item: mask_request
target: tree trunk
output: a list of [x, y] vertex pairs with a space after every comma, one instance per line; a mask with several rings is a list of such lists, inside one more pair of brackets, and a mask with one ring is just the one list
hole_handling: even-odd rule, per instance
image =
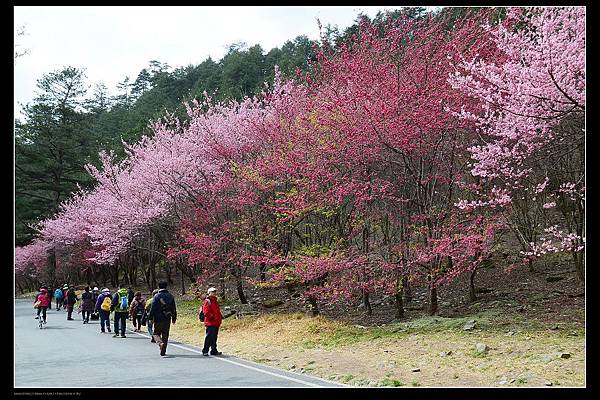
[[261, 263], [260, 266], [260, 278], [261, 282], [264, 282], [266, 279], [265, 273], [266, 271], [266, 263]]
[[151, 272], [151, 278], [152, 288], [154, 289], [158, 288], [156, 269], [156, 263], [154, 262], [152, 263]]
[[171, 276], [172, 273], [172, 269], [168, 263], [165, 263], [165, 268], [164, 268], [166, 272], [167, 276], [167, 281], [170, 286], [173, 282], [173, 280]]
[[438, 309], [437, 289], [435, 287], [431, 286], [430, 287], [430, 296], [429, 313], [430, 315], [434, 315], [437, 313]]
[[185, 295], [186, 294], [185, 291], [184, 274], [182, 267], [181, 269], [180, 267], [181, 279], [181, 295]]
[[473, 302], [477, 300], [476, 292], [474, 283], [475, 275], [477, 271], [477, 269], [475, 269], [471, 272], [469, 282], [469, 298], [470, 302]]
[[114, 271], [114, 276], [113, 285], [114, 287], [118, 287], [120, 283], [119, 278], [119, 262], [117, 261], [115, 262]]
[[223, 301], [225, 301], [227, 297], [226, 293], [225, 276], [225, 270], [223, 269], [221, 269], [219, 276], [219, 283], [221, 287], [221, 297]]
[[528, 258], [528, 262], [529, 272], [535, 272], [534, 266], [534, 262], [532, 258]]
[[397, 285], [397, 290], [395, 295], [396, 305], [396, 316], [395, 314], [396, 319], [400, 319], [404, 317], [403, 298], [403, 290], [404, 292], [403, 280], [399, 279], [397, 281], [396, 287]]
[[308, 296], [308, 298], [309, 308], [311, 312], [313, 317], [315, 317], [319, 315], [319, 311], [317, 302], [314, 296]]
[[236, 287], [239, 298], [241, 303], [244, 304], [248, 304], [247, 300], [243, 291], [242, 280], [238, 277], [236, 275]]
[[580, 282], [585, 283], [584, 256], [584, 251], [580, 251], [578, 252], [572, 252], [573, 257], [577, 274], [577, 276]]
[[411, 286], [407, 276], [403, 276], [402, 281], [403, 295], [403, 299], [405, 303], [409, 303], [413, 300]]
[[371, 314], [372, 316], [372, 309], [369, 298], [369, 294], [367, 291], [363, 291], [363, 304], [365, 308], [366, 314], [370, 316]]

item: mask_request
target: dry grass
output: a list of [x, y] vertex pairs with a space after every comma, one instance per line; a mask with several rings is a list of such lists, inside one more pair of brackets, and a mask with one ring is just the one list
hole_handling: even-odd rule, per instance
[[[543, 386], [549, 381], [555, 386], [585, 386], [585, 352], [583, 328], [564, 324], [557, 330], [513, 316], [483, 313], [467, 318], [424, 317], [407, 323], [397, 323], [379, 327], [362, 327], [320, 317], [312, 318], [299, 313], [225, 319], [219, 335], [219, 350], [244, 358], [274, 366], [306, 373], [358, 386], [433, 386], [437, 387], [464, 386]], [[180, 319], [171, 331], [174, 339], [201, 346], [203, 342], [204, 330], [196, 316], [197, 302], [183, 302], [179, 306]], [[468, 332], [462, 330], [463, 324], [470, 319], [477, 319], [477, 329]], [[487, 354], [476, 354], [475, 347], [480, 341], [491, 348]], [[570, 353], [570, 358], [543, 358], [558, 352]], [[506, 336], [509, 331], [516, 332], [511, 336]], [[439, 354], [451, 351], [449, 355]]]

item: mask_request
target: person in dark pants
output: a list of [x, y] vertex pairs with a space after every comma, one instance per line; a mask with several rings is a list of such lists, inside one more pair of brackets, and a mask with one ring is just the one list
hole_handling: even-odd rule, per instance
[[115, 294], [112, 299], [111, 310], [114, 310], [114, 327], [115, 333], [113, 337], [119, 337], [119, 331], [120, 329], [122, 339], [126, 337], [125, 333], [126, 329], [126, 322], [129, 310], [129, 306], [127, 289], [122, 284], [119, 290]]
[[158, 289], [154, 289], [152, 293], [152, 296], [146, 301], [145, 308], [145, 315], [147, 322], [147, 326], [148, 332], [151, 336], [151, 341], [152, 343], [156, 343], [156, 341], [153, 335], [153, 321], [149, 319], [148, 318], [148, 317], [152, 303], [154, 296], [158, 293]]
[[54, 293], [54, 296], [56, 300], [56, 311], [59, 311], [62, 306], [63, 306], [63, 302], [64, 296], [63, 292], [61, 288], [57, 288]]
[[165, 357], [171, 322], [175, 325], [177, 317], [175, 300], [172, 294], [169, 293], [167, 289], [167, 282], [163, 281], [159, 283], [159, 292], [154, 296], [148, 317], [148, 319], [153, 321], [153, 336], [157, 343], [160, 349], [160, 355]]
[[66, 293], [65, 297], [64, 302], [67, 312], [67, 320], [73, 320], [72, 315], [75, 303], [79, 300], [76, 294], [75, 289], [73, 285], [71, 285]]
[[[128, 286], [127, 290], [128, 300], [128, 304], [131, 305], [135, 296], [135, 293], [131, 286]], [[131, 316], [132, 315], [128, 314], [127, 318], [131, 320]]]
[[203, 356], [208, 356], [210, 350], [210, 355], [219, 355], [223, 354], [217, 349], [217, 341], [218, 331], [223, 318], [216, 295], [216, 288], [212, 287], [208, 289], [208, 294], [203, 303], [202, 308], [204, 315], [204, 324], [206, 328], [206, 333], [203, 350], [202, 351]]
[[134, 332], [138, 332], [141, 331], [142, 322], [143, 314], [144, 316], [145, 299], [140, 291], [136, 292], [133, 300], [130, 305], [130, 316], [133, 323], [134, 328]]
[[81, 296], [82, 304], [81, 308], [82, 312], [83, 324], [87, 324], [91, 315], [94, 310], [93, 294], [90, 291], [89, 286], [86, 286]]
[[66, 302], [66, 296], [69, 289], [69, 286], [66, 284], [65, 283], [62, 289], [63, 295], [63, 299], [62, 306], [64, 311], [67, 311]]
[[37, 304], [37, 314], [36, 319], [42, 318], [44, 324], [46, 324], [46, 320], [47, 312], [48, 307], [51, 307], [51, 300], [49, 295], [48, 288], [42, 287], [39, 292], [36, 296], [34, 300], [34, 304], [38, 303]]
[[48, 295], [50, 299], [50, 303], [48, 307], [48, 309], [52, 310], [52, 302], [54, 298], [54, 293], [53, 291], [49, 289], [48, 285], [44, 284], [43, 286], [42, 284], [42, 288], [44, 288], [48, 291]]
[[96, 301], [95, 306], [95, 310], [99, 315], [101, 332], [104, 333], [106, 328], [109, 333], [111, 332], [110, 323], [110, 316], [112, 300], [109, 288], [103, 288], [101, 293]]

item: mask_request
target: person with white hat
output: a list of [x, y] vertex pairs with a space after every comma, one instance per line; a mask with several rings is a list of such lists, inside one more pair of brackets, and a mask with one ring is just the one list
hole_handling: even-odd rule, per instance
[[208, 290], [208, 294], [203, 303], [202, 308], [204, 315], [204, 324], [206, 328], [206, 333], [203, 350], [202, 351], [203, 356], [209, 356], [209, 349], [211, 355], [219, 355], [223, 354], [217, 349], [217, 341], [218, 331], [223, 318], [216, 295], [217, 289], [211, 286]]
[[110, 320], [110, 316], [112, 300], [109, 288], [103, 288], [101, 294], [99, 295], [95, 305], [95, 312], [99, 312], [101, 334], [105, 332], [105, 325], [108, 332], [111, 333]]
[[[92, 303], [94, 304], [94, 308], [100, 293], [98, 288], [97, 286], [92, 289]], [[91, 320], [98, 320], [99, 318], [99, 313], [94, 309], [90, 317]]]

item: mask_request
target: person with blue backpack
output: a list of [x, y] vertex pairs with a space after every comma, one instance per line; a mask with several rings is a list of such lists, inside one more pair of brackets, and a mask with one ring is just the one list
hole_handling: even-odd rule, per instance
[[121, 284], [118, 291], [114, 295], [112, 299], [111, 311], [114, 311], [114, 328], [115, 332], [113, 337], [119, 337], [119, 331], [121, 332], [120, 336], [124, 338], [126, 337], [125, 333], [126, 327], [126, 321], [129, 314], [129, 306], [128, 291], [126, 287], [122, 284]]
[[61, 288], [57, 288], [54, 292], [54, 296], [56, 300], [56, 311], [59, 311], [63, 304], [63, 298], [64, 300], [63, 292]]

